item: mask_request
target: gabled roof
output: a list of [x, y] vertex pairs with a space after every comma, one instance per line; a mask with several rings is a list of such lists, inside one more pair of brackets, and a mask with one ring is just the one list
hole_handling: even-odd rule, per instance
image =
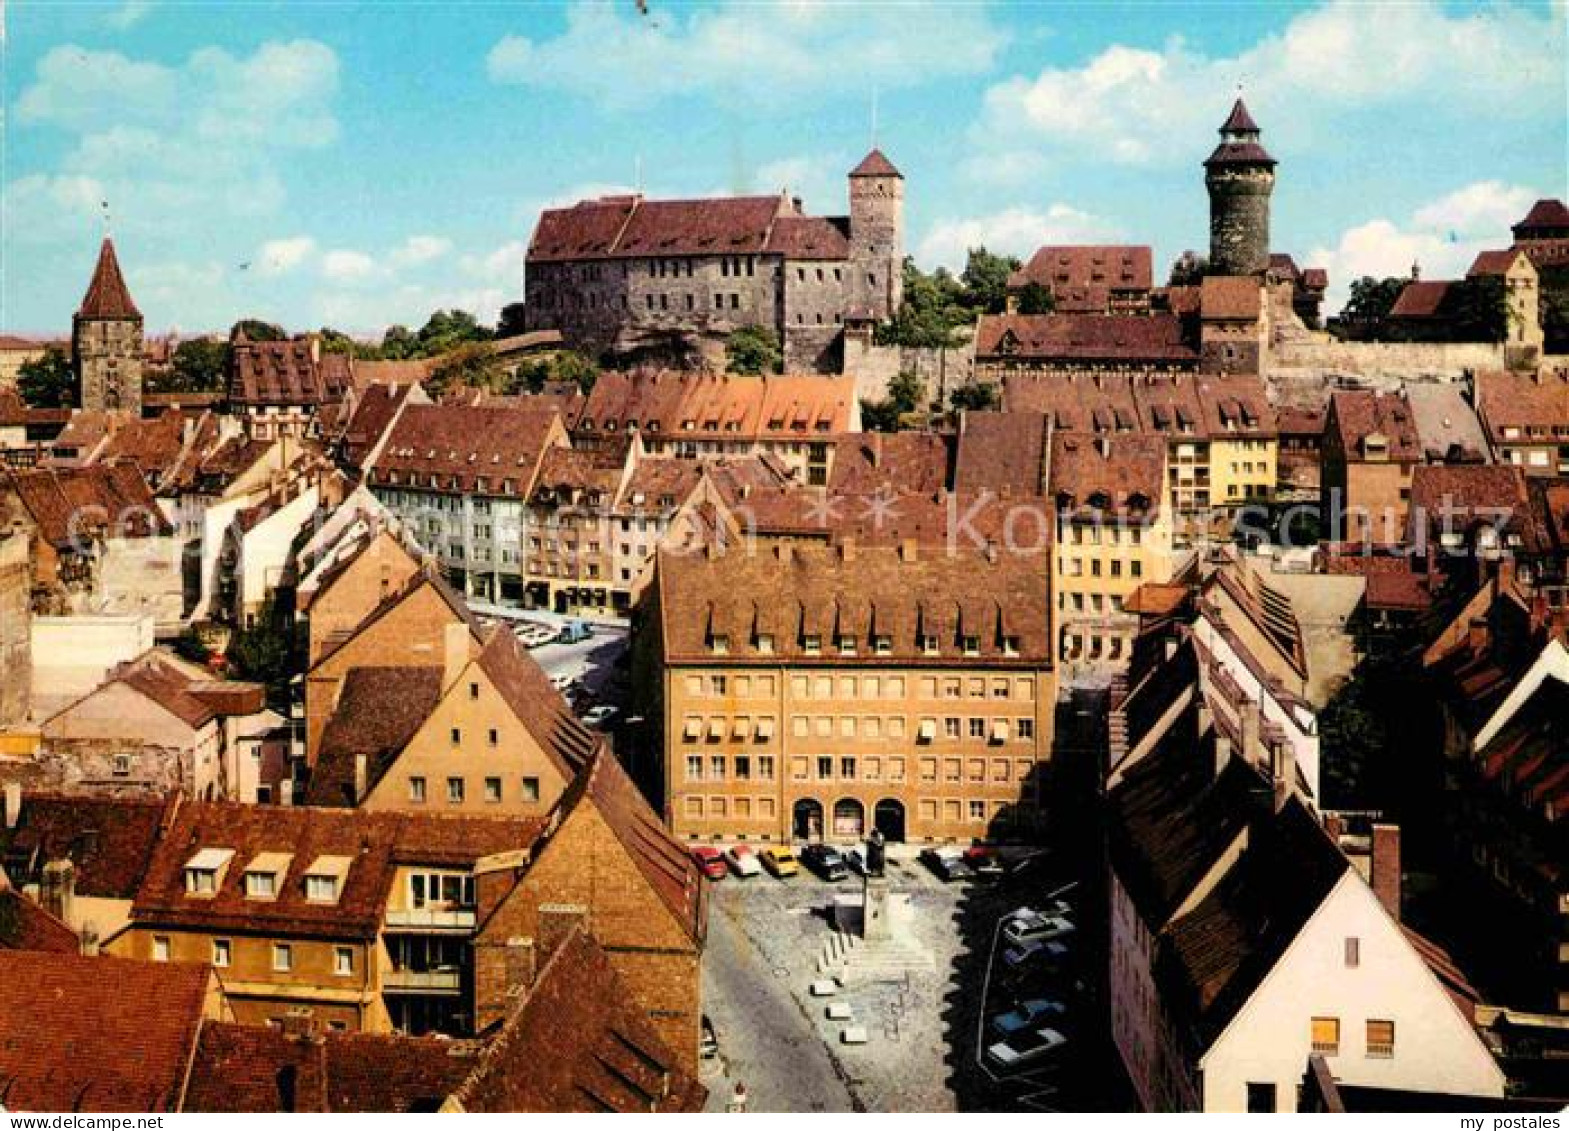
[[19, 815], [0, 823], [0, 859], [16, 884], [34, 882], [48, 861], [68, 858], [76, 866], [76, 892], [83, 897], [122, 900], [133, 898], [148, 869], [163, 823], [178, 803], [156, 798], [134, 797], [115, 798], [97, 794], [23, 792]]
[[101, 1112], [149, 1112], [179, 1110], [186, 1071], [194, 1051], [211, 980], [209, 967], [37, 952], [0, 950], [0, 1107], [13, 1111]]
[[774, 219], [787, 213], [789, 202], [780, 196], [754, 196], [677, 200], [648, 200], [639, 195], [621, 195], [583, 201], [568, 207], [543, 210], [529, 245], [527, 262], [540, 262], [633, 257], [747, 255], [765, 251]]
[[129, 463], [70, 469], [39, 468], [10, 472], [10, 482], [23, 506], [38, 529], [39, 536], [58, 549], [78, 549], [83, 534], [115, 537], [148, 537], [171, 534], [171, 528], [137, 468]]
[[1134, 522], [1152, 521], [1160, 510], [1164, 496], [1167, 446], [1165, 438], [1147, 433], [1095, 436], [1064, 432], [1052, 436], [1049, 490], [1060, 512], [1085, 510], [1112, 520], [1119, 516]]
[[1200, 315], [1205, 320], [1255, 321], [1259, 318], [1262, 306], [1262, 288], [1257, 278], [1252, 276], [1232, 276], [1206, 275], [1200, 283]]
[[1389, 312], [1389, 317], [1395, 319], [1415, 319], [1439, 317], [1455, 282], [1442, 280], [1413, 280], [1406, 283]]
[[950, 465], [953, 461], [954, 437], [943, 433], [905, 431], [892, 433], [873, 432], [847, 436], [837, 444], [828, 487], [831, 495], [868, 494], [881, 490], [901, 493], [930, 494], [945, 491], [950, 481]]
[[1063, 310], [1064, 292], [1079, 289], [1094, 289], [1104, 293], [1113, 290], [1150, 291], [1153, 279], [1152, 250], [1148, 245], [1046, 245], [1037, 249], [1023, 267], [1011, 274], [1007, 284], [1010, 289], [1018, 289], [1033, 283], [1052, 289], [1057, 301], [1057, 310]]
[[977, 326], [975, 350], [977, 358], [1013, 357], [1032, 360], [1063, 359], [1196, 362], [1198, 354], [1186, 340], [1181, 318], [1173, 314], [1157, 313], [1148, 315], [1112, 314], [983, 315]]
[[1569, 209], [1562, 200], [1549, 198], [1536, 201], [1523, 219], [1512, 227], [1517, 239], [1529, 237], [1521, 233], [1546, 232], [1556, 236], [1569, 235]]
[[1503, 276], [1515, 265], [1516, 260], [1525, 256], [1523, 251], [1513, 248], [1507, 249], [1486, 250], [1479, 252], [1467, 272], [1467, 278]]
[[897, 177], [902, 179], [902, 175], [880, 149], [874, 147], [850, 173], [849, 177]]
[[1047, 471], [1050, 461], [1051, 420], [1046, 414], [1038, 412], [967, 412], [963, 416], [958, 437], [954, 478], [954, 491], [968, 494], [989, 491], [1001, 497], [1038, 497], [1048, 492]]
[[1393, 393], [1365, 390], [1337, 390], [1332, 395], [1325, 431], [1326, 440], [1337, 438], [1348, 459], [1361, 460], [1370, 452], [1366, 442], [1381, 438], [1385, 446], [1383, 456], [1393, 462], [1416, 462], [1422, 458], [1422, 446], [1417, 432], [1413, 410], [1404, 392]]
[[80, 953], [80, 940], [71, 928], [10, 886], [4, 874], [0, 871], [0, 950], [40, 951], [74, 955]]
[[526, 497], [544, 453], [560, 436], [560, 417], [554, 406], [490, 408], [453, 405], [407, 404], [397, 418], [369, 477], [373, 483], [447, 492]]
[[682, 1060], [663, 1043], [645, 1011], [636, 1001], [593, 936], [580, 924], [558, 947], [483, 1053], [477, 1066], [450, 1099], [465, 1112], [688, 1112], [702, 1110], [707, 1090], [682, 1068]]
[[579, 722], [560, 692], [552, 686], [542, 670], [518, 641], [516, 634], [503, 623], [492, 628], [477, 661], [478, 665], [495, 686], [512, 711], [527, 729], [565, 781], [571, 781], [590, 759], [599, 740], [595, 733]]
[[441, 700], [442, 668], [433, 667], [356, 667], [347, 672], [335, 708], [324, 729], [305, 800], [305, 805], [354, 807], [358, 758], [366, 759], [366, 794], [373, 790]]
[[142, 316], [131, 297], [123, 277], [112, 240], [106, 236], [103, 241], [93, 275], [77, 313], [77, 318], [93, 320], [140, 320]]

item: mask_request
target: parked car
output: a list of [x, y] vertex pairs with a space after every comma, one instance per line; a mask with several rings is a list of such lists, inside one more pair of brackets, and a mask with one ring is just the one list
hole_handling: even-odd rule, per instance
[[920, 854], [920, 860], [939, 878], [946, 882], [969, 877], [972, 872], [964, 862], [962, 850], [954, 847], [924, 849]]
[[1003, 935], [1006, 941], [1015, 946], [1058, 939], [1066, 939], [1074, 933], [1075, 927], [1071, 921], [1061, 916], [1045, 916], [1033, 914], [1028, 916], [1012, 918], [1004, 928]]
[[762, 867], [756, 854], [747, 844], [737, 844], [729, 848], [725, 853], [725, 857], [731, 869], [738, 877], [747, 878], [758, 875]]
[[832, 846], [818, 843], [812, 843], [803, 848], [800, 854], [800, 862], [824, 880], [837, 881], [846, 877], [848, 870], [844, 859], [840, 852]]
[[722, 880], [728, 873], [726, 861], [720, 850], [713, 846], [701, 845], [691, 849], [691, 857], [701, 873], [711, 880]]
[[574, 619], [566, 622], [559, 631], [556, 638], [559, 642], [568, 644], [581, 642], [589, 638], [591, 630], [586, 622]]
[[962, 858], [966, 866], [978, 877], [986, 879], [1002, 878], [1006, 871], [999, 851], [995, 846], [983, 845], [974, 845], [964, 851]]
[[761, 855], [762, 865], [776, 878], [781, 880], [797, 874], [799, 869], [796, 857], [790, 848], [783, 846], [767, 848]]
[[1072, 918], [1073, 914], [1071, 905], [1065, 900], [1058, 898], [1042, 903], [1038, 908], [1026, 905], [1020, 906], [1006, 916], [1006, 920], [1010, 922], [1028, 919], [1037, 919], [1053, 917]]
[[612, 722], [619, 714], [619, 710], [614, 706], [605, 704], [592, 707], [582, 715], [582, 721], [585, 725], [595, 728], [601, 728]]
[[985, 1059], [992, 1066], [1002, 1071], [1011, 1071], [1032, 1066], [1051, 1059], [1066, 1046], [1067, 1040], [1061, 1032], [1049, 1027], [1032, 1029], [991, 1045], [986, 1050]]
[[1007, 949], [1003, 956], [1006, 967], [1014, 973], [1023, 971], [1026, 967], [1043, 966], [1060, 966], [1069, 956], [1069, 948], [1061, 942], [1055, 941], [1034, 942], [1013, 946]]
[[848, 871], [859, 876], [866, 876], [866, 863], [864, 855], [859, 848], [851, 848], [842, 852], [842, 858]]
[[1038, 998], [1021, 1001], [1014, 1009], [991, 1018], [991, 1028], [1002, 1037], [1007, 1038], [1052, 1019], [1060, 1019], [1066, 1015], [1066, 1005], [1057, 999]]

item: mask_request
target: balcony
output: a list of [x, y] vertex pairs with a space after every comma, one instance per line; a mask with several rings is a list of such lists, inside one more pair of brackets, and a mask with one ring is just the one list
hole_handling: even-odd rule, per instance
[[453, 993], [461, 990], [462, 972], [456, 966], [431, 970], [394, 969], [386, 971], [383, 978], [384, 991]]
[[476, 913], [474, 908], [428, 908], [388, 910], [385, 914], [385, 929], [390, 930], [470, 930], [476, 925]]

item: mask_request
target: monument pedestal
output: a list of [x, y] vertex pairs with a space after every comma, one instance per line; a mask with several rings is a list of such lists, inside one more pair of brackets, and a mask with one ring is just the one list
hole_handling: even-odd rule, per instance
[[869, 942], [890, 938], [891, 932], [888, 878], [881, 875], [869, 875], [863, 878], [863, 892], [861, 930], [862, 937]]

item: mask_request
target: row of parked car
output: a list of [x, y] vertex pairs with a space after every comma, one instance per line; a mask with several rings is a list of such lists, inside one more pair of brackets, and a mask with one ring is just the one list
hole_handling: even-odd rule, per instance
[[1000, 934], [1002, 984], [1012, 993], [1012, 1008], [991, 1017], [988, 1026], [991, 1041], [985, 1048], [984, 1060], [992, 1070], [1005, 1074], [1050, 1066], [1070, 1047], [1071, 999], [1083, 992], [1083, 984], [1073, 972], [1073, 945], [1077, 931], [1070, 903], [1058, 897], [1038, 907], [1022, 906], [1003, 918]]

